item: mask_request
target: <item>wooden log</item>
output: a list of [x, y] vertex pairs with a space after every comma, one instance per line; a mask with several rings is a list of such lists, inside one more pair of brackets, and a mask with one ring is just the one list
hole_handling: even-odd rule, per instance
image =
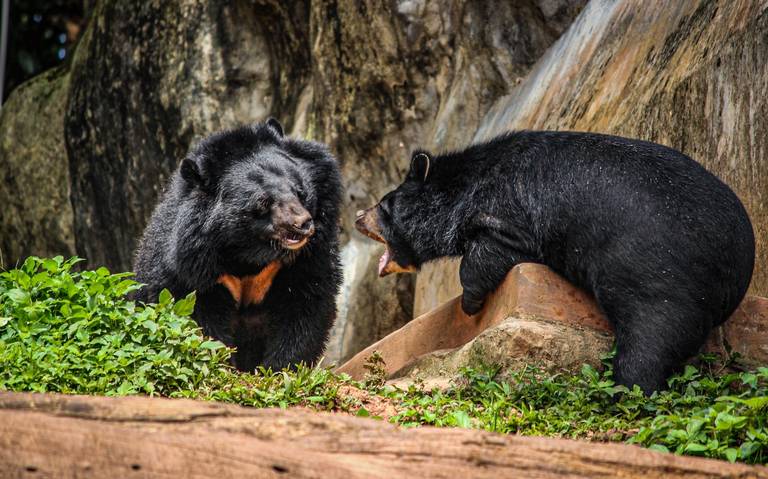
[[296, 410], [254, 409], [215, 403], [140, 397], [116, 398], [9, 393], [0, 393], [0, 477], [52, 477], [56, 478], [123, 477], [215, 477], [219, 479], [249, 477], [334, 478], [487, 478], [512, 477], [559, 478], [609, 477], [768, 478], [768, 468], [659, 453], [629, 445], [592, 443], [562, 439], [501, 435], [477, 430], [424, 428], [402, 429], [384, 422], [338, 414]]

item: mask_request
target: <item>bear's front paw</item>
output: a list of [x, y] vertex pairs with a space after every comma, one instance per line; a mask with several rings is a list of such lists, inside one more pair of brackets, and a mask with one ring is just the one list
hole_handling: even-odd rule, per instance
[[484, 301], [483, 299], [476, 299], [469, 297], [466, 293], [462, 295], [462, 304], [461, 302], [462, 309], [467, 315], [471, 316], [476, 314], [481, 311], [483, 307]]

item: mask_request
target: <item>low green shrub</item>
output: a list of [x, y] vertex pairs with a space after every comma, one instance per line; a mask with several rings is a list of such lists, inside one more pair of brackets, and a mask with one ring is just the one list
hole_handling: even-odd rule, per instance
[[125, 294], [137, 288], [137, 283], [129, 279], [130, 273], [110, 274], [105, 267], [90, 271], [75, 272], [72, 268], [78, 259], [65, 260], [61, 257], [46, 259], [29, 257], [21, 267], [0, 274], [0, 390], [117, 395], [141, 393], [168, 395], [199, 388], [213, 373], [226, 366], [230, 353], [221, 343], [204, 338], [196, 324], [189, 316], [194, 306], [194, 294], [175, 302], [167, 292], [162, 295], [158, 304], [142, 306], [124, 299]]
[[670, 379], [670, 389], [646, 398], [637, 387], [631, 391], [614, 384], [609, 366], [602, 373], [589, 366], [584, 366], [579, 374], [551, 374], [532, 367], [513, 373], [508, 381], [496, 382], [494, 369], [464, 370], [461, 382], [447, 391], [424, 391], [413, 385], [408, 391], [389, 393], [400, 405], [400, 412], [393, 420], [405, 426], [422, 425], [473, 427], [498, 432], [589, 439], [595, 441], [626, 441], [661, 451], [764, 464], [768, 459], [768, 368], [760, 368], [754, 372], [719, 374], [705, 362], [702, 367], [687, 366], [684, 372]]
[[194, 293], [176, 302], [167, 291], [161, 293], [158, 304], [143, 305], [127, 300], [125, 296], [140, 286], [130, 278], [131, 273], [112, 274], [105, 268], [89, 271], [75, 271], [73, 267], [80, 259], [56, 257], [51, 259], [30, 257], [18, 268], [0, 273], [0, 390], [83, 394], [116, 395], [143, 394], [218, 400], [259, 407], [286, 407], [297, 403], [336, 408], [335, 392], [342, 381], [326, 369], [302, 367], [292, 372], [274, 372], [261, 369], [257, 374], [239, 374], [228, 364], [233, 350], [219, 342], [206, 338], [191, 316], [195, 300]]
[[294, 371], [275, 372], [262, 369], [253, 374], [239, 374], [228, 365], [232, 350], [217, 341], [208, 340], [190, 317], [195, 295], [176, 301], [165, 291], [156, 305], [135, 304], [124, 297], [139, 286], [128, 273], [110, 274], [104, 267], [93, 271], [74, 271], [78, 259], [29, 257], [20, 268], [0, 273], [0, 390], [112, 395], [146, 394], [222, 401], [256, 407], [308, 406], [320, 410], [345, 410], [369, 417], [364, 398], [387, 403], [396, 413], [388, 420], [407, 427], [425, 425], [478, 428], [499, 432], [589, 439], [595, 441], [624, 441], [663, 451], [753, 463], [768, 462], [768, 367], [748, 372], [723, 372], [715, 357], [703, 357], [699, 367], [687, 366], [684, 372], [670, 379], [670, 389], [650, 397], [614, 384], [609, 360], [601, 371], [585, 365], [579, 374], [552, 374], [530, 366], [499, 382], [494, 368], [466, 369], [452, 387], [446, 390], [427, 390], [417, 383], [404, 391], [384, 385], [382, 358], [373, 356], [366, 381], [359, 383], [325, 369], [300, 366]]

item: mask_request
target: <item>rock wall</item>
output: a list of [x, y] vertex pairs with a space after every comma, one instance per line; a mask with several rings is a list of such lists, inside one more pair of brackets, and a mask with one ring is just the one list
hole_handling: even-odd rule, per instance
[[130, 269], [134, 247], [166, 178], [184, 156], [193, 140], [214, 131], [262, 118], [274, 108], [270, 64], [265, 35], [252, 8], [241, 2], [232, 3], [187, 1], [179, 2], [99, 2], [70, 68], [72, 80], [64, 126], [72, 185], [71, 200], [73, 209], [77, 252], [92, 265], [105, 265], [120, 270]]
[[347, 191], [342, 226], [347, 238], [343, 253], [345, 260], [345, 282], [339, 303], [341, 312], [325, 356], [328, 362], [342, 361], [413, 318], [413, 276], [398, 275], [378, 280], [375, 267], [382, 248], [353, 230], [354, 211], [369, 206], [400, 182], [409, 164], [410, 151], [417, 147], [455, 147], [471, 140], [484, 113], [521, 78], [567, 26], [585, 2], [553, 0], [510, 2], [437, 1], [403, 1], [395, 3], [345, 1], [312, 3], [310, 27], [313, 66], [312, 87], [315, 99], [310, 117], [314, 118], [308, 133], [330, 144], [341, 160]]
[[[418, 146], [457, 146], [471, 140], [484, 113], [519, 80], [565, 29], [585, 0], [528, 0], [517, 2], [471, 2], [464, 0], [407, 0], [398, 2], [337, 0], [282, 2], [275, 0], [216, 2], [119, 1], [97, 1], [92, 5], [90, 22], [72, 60], [54, 78], [38, 79], [16, 92], [2, 112], [3, 138], [0, 160], [7, 182], [0, 190], [0, 202], [9, 205], [0, 215], [0, 249], [8, 265], [29, 254], [73, 254], [87, 258], [89, 266], [106, 265], [114, 270], [128, 270], [135, 245], [167, 177], [195, 140], [216, 130], [275, 116], [282, 120], [292, 134], [329, 143], [341, 162], [347, 190], [342, 221], [346, 280], [339, 301], [340, 314], [326, 356], [330, 363], [347, 357], [413, 318], [414, 276], [396, 276], [378, 280], [374, 265], [381, 248], [351, 231], [355, 209], [369, 205], [400, 180], [408, 164], [410, 150]], [[41, 85], [56, 92], [55, 101], [47, 101]], [[51, 137], [51, 145], [39, 149], [34, 140]], [[35, 194], [39, 191], [50, 192], [42, 202]]]
[[351, 229], [355, 209], [369, 205], [401, 180], [412, 148], [452, 149], [510, 128], [557, 128], [613, 132], [663, 142], [693, 155], [734, 187], [746, 203], [756, 227], [760, 255], [752, 292], [768, 294], [768, 273], [765, 269], [767, 228], [765, 137], [766, 99], [766, 14], [760, 3], [748, 1], [689, 1], [593, 0], [580, 12], [586, 0], [535, 0], [476, 2], [465, 0], [401, 0], [396, 2], [339, 0], [295, 1], [261, 0], [164, 2], [160, 0], [115, 2], [93, 2], [89, 25], [69, 64], [37, 78], [15, 92], [0, 113], [0, 168], [5, 180], [0, 187], [0, 251], [7, 266], [30, 254], [78, 254], [94, 265], [106, 265], [115, 270], [129, 269], [134, 246], [167, 176], [196, 140], [216, 130], [276, 115], [293, 134], [329, 143], [342, 165], [346, 189], [342, 227], [346, 278], [339, 300], [340, 314], [325, 358], [330, 362], [342, 361], [419, 313], [459, 293], [455, 265], [431, 265], [418, 275], [377, 278], [374, 267], [380, 248]]
[[47, 255], [72, 255], [75, 251], [72, 208], [69, 199], [70, 185], [63, 131], [64, 114], [69, 83], [69, 75], [65, 69], [58, 68], [38, 76], [18, 88], [3, 106], [0, 118], [0, 216], [0, 267], [11, 267], [30, 254]]

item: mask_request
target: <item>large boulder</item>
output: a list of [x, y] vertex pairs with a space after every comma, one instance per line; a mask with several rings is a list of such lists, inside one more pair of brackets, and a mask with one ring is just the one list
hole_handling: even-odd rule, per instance
[[185, 155], [193, 142], [215, 131], [262, 119], [274, 108], [270, 49], [257, 13], [242, 2], [229, 3], [186, 1], [176, 2], [98, 2], [93, 10], [87, 29], [77, 48], [70, 66], [71, 85], [64, 124], [64, 131], [72, 181], [71, 194], [77, 252], [92, 266], [105, 265], [114, 270], [129, 270], [137, 242], [168, 176]]
[[69, 200], [70, 192], [69, 164], [65, 153], [64, 116], [71, 78], [65, 69], [58, 68], [43, 74], [20, 86], [2, 107], [0, 118], [0, 203], [0, 268], [11, 267], [28, 255], [72, 255], [75, 250], [75, 239], [72, 208]]
[[537, 0], [522, 2], [471, 2], [464, 0], [412, 0], [396, 2], [320, 1], [137, 1], [89, 1], [90, 20], [70, 62], [59, 71], [55, 101], [43, 89], [48, 77], [42, 77], [15, 92], [2, 114], [3, 133], [0, 168], [8, 174], [0, 195], [11, 207], [0, 213], [0, 247], [7, 265], [25, 256], [78, 253], [93, 267], [105, 265], [114, 270], [129, 270], [135, 245], [168, 175], [196, 140], [214, 131], [276, 115], [293, 135], [328, 142], [341, 161], [346, 190], [342, 227], [345, 284], [339, 299], [339, 317], [328, 348], [327, 361], [336, 363], [412, 319], [414, 277], [396, 275], [379, 281], [372, 266], [380, 251], [350, 228], [355, 210], [370, 204], [400, 180], [407, 166], [409, 150], [422, 144], [452, 146], [470, 140], [487, 110], [521, 78], [573, 20], [586, 0]]
[[409, 150], [419, 146], [445, 151], [511, 128], [557, 128], [613, 132], [662, 142], [689, 153], [733, 186], [745, 202], [755, 224], [759, 256], [752, 293], [768, 294], [765, 245], [768, 240], [766, 152], [765, 8], [756, 2], [593, 0], [579, 13], [587, 0], [547, 0], [475, 2], [464, 0], [407, 0], [380, 3], [345, 0], [301, 1], [90, 1], [90, 22], [69, 64], [18, 89], [1, 111], [0, 168], [7, 180], [1, 185], [0, 248], [6, 266], [29, 254], [79, 254], [94, 266], [106, 265], [115, 270], [128, 270], [136, 241], [168, 175], [195, 140], [213, 131], [276, 115], [292, 134], [329, 143], [340, 159], [347, 191], [342, 222], [346, 280], [339, 302], [339, 318], [328, 350], [327, 361], [337, 363], [418, 315], [459, 294], [455, 262], [426, 267], [417, 277], [397, 276], [377, 280], [374, 266], [381, 247], [367, 242], [350, 227], [356, 209], [369, 205], [399, 182], [407, 167]]
[[414, 278], [405, 274], [378, 279], [375, 266], [382, 247], [372, 243], [353, 229], [354, 211], [369, 206], [401, 181], [410, 161], [409, 151], [420, 146], [449, 148], [470, 140], [492, 103], [510, 90], [559, 36], [583, 6], [585, 1], [553, 0], [526, 2], [470, 2], [463, 0], [411, 0], [385, 4], [352, 1], [311, 2], [312, 88], [315, 100], [311, 107], [311, 136], [329, 143], [341, 160], [346, 189], [342, 223], [345, 240], [343, 251], [345, 281], [339, 303], [340, 313], [326, 355], [327, 363], [338, 363], [412, 319]]

